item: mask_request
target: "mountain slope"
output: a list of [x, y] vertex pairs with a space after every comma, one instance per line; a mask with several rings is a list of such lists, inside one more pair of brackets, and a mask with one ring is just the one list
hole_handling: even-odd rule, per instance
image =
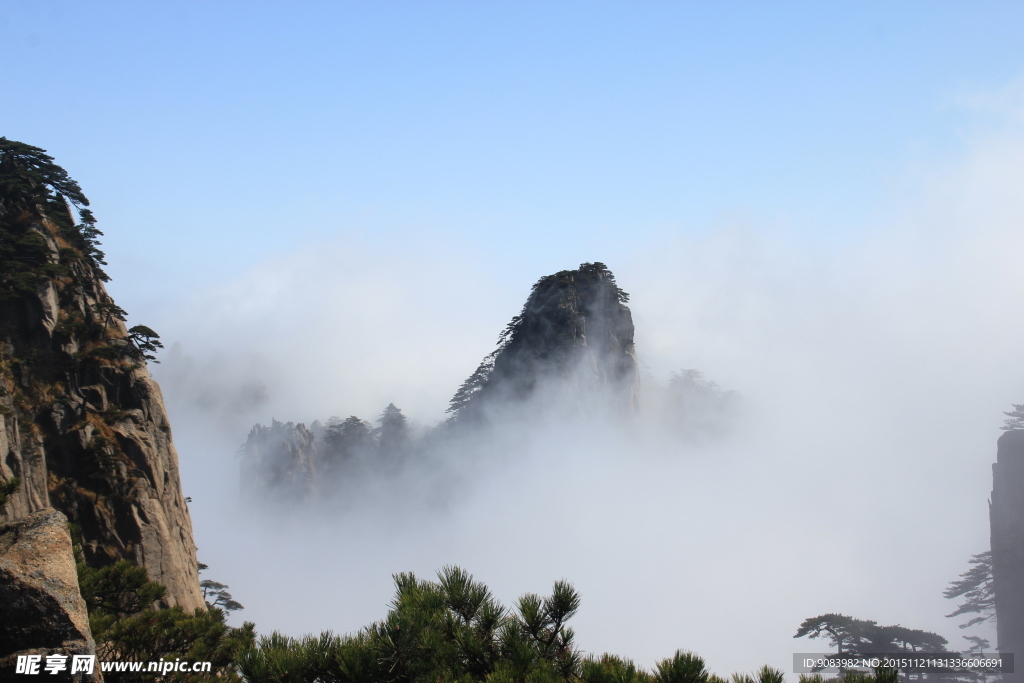
[[499, 338], [498, 348], [487, 357], [451, 400], [449, 409], [458, 421], [483, 417], [487, 413], [518, 406], [531, 399], [538, 399], [569, 412], [608, 410], [622, 414], [635, 411], [638, 406], [639, 376], [634, 344], [634, 327], [627, 303], [628, 295], [619, 288], [611, 271], [603, 263], [585, 263], [575, 270], [567, 270], [543, 277], [535, 283], [520, 315], [515, 317]]
[[147, 568], [150, 577], [168, 588], [167, 602], [191, 609], [205, 606], [200, 590], [191, 522], [181, 488], [177, 458], [162, 397], [145, 364], [159, 344], [156, 334], [142, 325], [127, 329], [124, 314], [107, 293], [94, 220], [79, 186], [40, 149], [0, 137], [0, 478], [18, 477], [22, 483], [0, 519], [13, 519], [52, 505], [80, 529], [87, 562], [98, 567], [126, 557]]

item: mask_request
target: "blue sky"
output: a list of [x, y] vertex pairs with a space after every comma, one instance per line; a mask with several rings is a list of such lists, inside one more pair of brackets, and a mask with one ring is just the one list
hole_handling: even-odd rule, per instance
[[1024, 10], [1018, 3], [687, 3], [530, 2], [326, 3], [117, 3], [3, 2], [0, 7], [6, 92], [4, 135], [49, 149], [84, 187], [106, 232], [115, 292], [125, 281], [125, 296], [160, 296], [156, 278], [186, 277], [193, 283], [233, 276], [266, 257], [337, 235], [384, 241], [450, 240], [496, 256], [493, 267], [542, 273], [558, 263], [613, 257], [647, 234], [709, 231], [719, 221], [741, 216], [832, 240], [860, 229], [892, 201], [892, 186], [910, 164], [927, 164], [958, 154], [970, 119], [957, 103], [964, 94], [1003, 86], [1024, 71], [1019, 32]]
[[[940, 592], [988, 542], [987, 499], [1001, 412], [1024, 400], [1021, 254], [1024, 250], [1024, 4], [989, 2], [588, 2], [84, 3], [0, 0], [1, 135], [45, 148], [82, 184], [104, 233], [111, 293], [136, 324], [152, 325], [169, 345], [153, 370], [167, 399], [201, 557], [264, 631], [353, 630], [384, 613], [391, 573], [465, 562], [507, 600], [567, 575], [585, 589], [579, 641], [651, 664], [682, 645], [701, 652], [720, 675], [769, 663], [788, 669], [796, 624], [813, 614], [837, 611], [960, 637]], [[629, 443], [575, 469], [538, 451], [510, 492], [503, 472], [490, 473], [441, 519], [427, 514], [409, 529], [392, 520], [343, 519], [327, 541], [288, 530], [275, 537], [237, 517], [234, 453], [253, 423], [351, 415], [372, 419], [391, 401], [422, 425], [441, 419], [447, 400], [489, 350], [538, 277], [591, 260], [607, 262], [631, 297], [639, 355], [648, 387], [675, 369], [696, 368], [745, 397], [751, 417], [742, 438], [710, 453], [677, 452], [676, 443]], [[561, 502], [581, 533], [568, 540], [544, 520], [501, 514], [563, 482], [573, 493]], [[605, 540], [602, 520], [615, 522], [618, 540], [655, 560], [638, 569], [633, 554], [593, 559]], [[479, 531], [493, 522], [550, 551], [534, 557]], [[266, 589], [281, 584], [336, 586], [298, 607], [292, 593]], [[718, 595], [733, 595], [751, 619], [741, 625], [724, 613]], [[865, 500], [835, 520], [821, 512], [833, 500]], [[877, 534], [888, 528], [915, 529], [915, 544]], [[259, 542], [278, 563], [254, 566], [250, 559]], [[339, 549], [330, 566], [316, 553]]]

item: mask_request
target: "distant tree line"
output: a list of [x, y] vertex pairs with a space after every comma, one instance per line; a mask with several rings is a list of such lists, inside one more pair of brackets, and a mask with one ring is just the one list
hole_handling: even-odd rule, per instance
[[319, 448], [319, 455], [323, 471], [327, 473], [339, 473], [356, 463], [370, 461], [392, 463], [406, 455], [414, 444], [406, 416], [393, 403], [389, 403], [376, 421], [379, 426], [375, 428], [371, 423], [354, 415], [344, 419], [332, 416], [326, 423]]

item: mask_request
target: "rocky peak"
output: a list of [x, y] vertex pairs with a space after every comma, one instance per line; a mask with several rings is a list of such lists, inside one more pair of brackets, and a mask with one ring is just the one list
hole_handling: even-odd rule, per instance
[[159, 345], [156, 333], [142, 326], [126, 327], [126, 314], [107, 293], [95, 221], [77, 184], [40, 149], [0, 138], [0, 479], [20, 478], [21, 489], [11, 497], [0, 520], [18, 518], [52, 505], [80, 528], [87, 562], [96, 567], [127, 558], [147, 568], [150, 577], [167, 587], [167, 602], [190, 609], [203, 607], [191, 522], [181, 487], [177, 458], [161, 393], [145, 365]]
[[[997, 618], [998, 650], [1003, 653], [1024, 651], [1024, 429], [1009, 429], [997, 440], [997, 461], [993, 465], [993, 487], [990, 502], [990, 522], [994, 602]], [[1024, 680], [1024, 676], [1017, 674], [1003, 676], [1005, 680], [1017, 681]]]
[[627, 302], [629, 297], [616, 283], [612, 272], [603, 263], [585, 263], [575, 270], [567, 270], [543, 277], [535, 283], [521, 313], [513, 319], [499, 337], [498, 348], [487, 357], [453, 397], [449, 410], [459, 420], [480, 416], [492, 408], [517, 404], [538, 396], [539, 392], [572, 411], [602, 407], [625, 413], [635, 410], [638, 403], [639, 375], [633, 340], [634, 328]]

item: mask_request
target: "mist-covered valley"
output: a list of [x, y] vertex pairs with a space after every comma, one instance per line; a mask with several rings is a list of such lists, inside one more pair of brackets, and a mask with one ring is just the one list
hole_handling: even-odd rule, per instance
[[[1024, 60], [1019, 39], [1020, 5], [809, 3], [240, 3], [231, 0], [203, 5], [2, 4], [0, 53], [12, 99], [0, 138], [0, 543], [35, 514], [61, 537], [68, 593], [80, 596], [81, 653], [128, 659], [115, 624], [198, 617], [222, 644], [213, 677], [273, 680], [237, 668], [259, 635], [352, 634], [389, 616], [403, 571], [428, 581], [460, 566], [511, 609], [522, 594], [548, 595], [563, 578], [580, 592], [574, 643], [584, 655], [618, 654], [649, 671], [679, 650], [695, 652], [721, 677], [770, 664], [794, 681], [793, 654], [866, 644], [890, 625], [936, 633], [955, 652], [984, 637], [990, 650], [1024, 647], [1024, 579], [1024, 519], [1024, 276]], [[124, 561], [152, 583], [130, 609], [110, 612], [93, 588]], [[980, 608], [950, 617], [965, 596], [942, 597], [965, 571], [981, 566]], [[793, 637], [817, 614], [847, 619], [849, 639]], [[219, 613], [201, 581], [221, 583], [245, 609]], [[0, 675], [40, 645], [30, 636], [0, 652]], [[375, 683], [460, 677], [460, 672], [390, 675], [348, 678]], [[486, 666], [466, 676], [479, 681], [526, 680]], [[200, 657], [184, 645], [137, 658]], [[996, 592], [1021, 602], [996, 618]], [[606, 681], [565, 669], [558, 680]]]
[[[173, 346], [155, 371], [167, 398], [191, 496], [201, 560], [226, 584], [263, 632], [353, 631], [383, 615], [395, 572], [412, 571], [427, 579], [446, 564], [465, 567], [507, 603], [525, 591], [545, 592], [560, 577], [574, 582], [584, 601], [574, 624], [584, 650], [616, 652], [646, 666], [680, 647], [701, 653], [714, 671], [752, 670], [765, 662], [788, 670], [792, 652], [822, 650], [826, 644], [792, 640], [797, 627], [807, 616], [835, 612], [944, 634], [954, 649], [966, 647], [943, 591], [988, 544], [988, 504], [995, 437], [1020, 387], [1022, 324], [1012, 312], [1023, 291], [1016, 267], [1021, 209], [1014, 193], [973, 183], [1000, 161], [983, 145], [959, 168], [925, 177], [918, 197], [884, 222], [848, 239], [825, 242], [764, 232], [752, 223], [724, 223], [697, 239], [669, 238], [625, 246], [619, 262], [601, 254], [630, 296], [640, 373], [639, 409], [627, 419], [542, 412], [495, 428], [469, 447], [441, 449], [391, 472], [364, 473], [332, 494], [336, 504], [245, 504], [239, 488], [239, 450], [252, 424], [358, 416], [373, 424], [390, 402], [401, 407], [415, 433], [427, 434], [446, 418], [447, 402], [486, 354], [542, 273], [514, 277], [487, 272], [486, 259], [446, 261], [443, 245], [424, 255], [414, 248], [338, 242], [270, 261], [215, 291], [169, 301], [159, 314]], [[662, 410], [672, 374], [693, 367], [741, 397], [725, 429], [680, 431]]]

